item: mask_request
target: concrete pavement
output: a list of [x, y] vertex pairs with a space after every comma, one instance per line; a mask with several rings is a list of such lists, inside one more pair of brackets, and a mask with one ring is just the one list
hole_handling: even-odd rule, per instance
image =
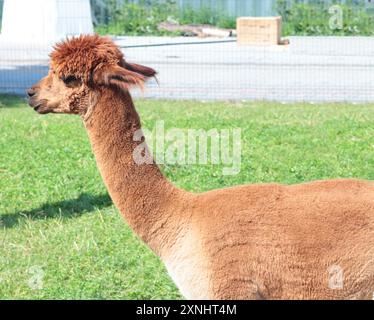
[[[158, 71], [159, 87], [154, 81], [150, 82], [143, 96], [151, 98], [217, 100], [271, 100], [288, 102], [293, 101], [328, 102], [334, 101], [363, 102], [374, 102], [374, 38], [366, 37], [290, 37], [290, 45], [273, 47], [238, 46], [236, 42], [214, 43], [205, 44], [204, 42], [220, 41], [223, 39], [213, 39], [154, 37], [118, 37], [114, 40], [121, 46], [128, 60], [153, 67]], [[3, 43], [0, 38], [0, 92], [23, 94], [26, 88], [47, 72], [47, 54], [50, 49], [45, 46], [34, 45], [30, 47]], [[179, 43], [195, 43], [184, 45], [175, 45]], [[139, 96], [140, 92], [134, 91], [135, 95]]]

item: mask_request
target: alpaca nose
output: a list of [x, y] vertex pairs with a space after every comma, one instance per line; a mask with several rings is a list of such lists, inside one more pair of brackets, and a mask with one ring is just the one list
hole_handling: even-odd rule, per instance
[[31, 88], [27, 90], [27, 94], [30, 98], [35, 95], [36, 92], [35, 91], [33, 88]]

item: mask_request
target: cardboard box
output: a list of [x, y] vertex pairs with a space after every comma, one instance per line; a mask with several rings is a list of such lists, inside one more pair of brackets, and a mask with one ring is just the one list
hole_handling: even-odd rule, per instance
[[281, 17], [239, 17], [237, 20], [237, 40], [238, 44], [243, 45], [249, 44], [254, 45], [276, 45], [281, 44]]

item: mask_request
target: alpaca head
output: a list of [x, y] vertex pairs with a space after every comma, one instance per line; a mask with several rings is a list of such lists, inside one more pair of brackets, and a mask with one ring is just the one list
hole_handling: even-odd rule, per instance
[[52, 113], [58, 113], [77, 114], [84, 115], [100, 93], [107, 89], [116, 92], [120, 90], [128, 91], [131, 85], [142, 86], [147, 78], [155, 76], [156, 72], [150, 68], [136, 64], [127, 63], [122, 53], [118, 47], [113, 41], [108, 38], [95, 35], [83, 35], [57, 44], [50, 56], [51, 58], [50, 69], [48, 75], [35, 84], [27, 91], [29, 98], [29, 104], [36, 111], [41, 114]]

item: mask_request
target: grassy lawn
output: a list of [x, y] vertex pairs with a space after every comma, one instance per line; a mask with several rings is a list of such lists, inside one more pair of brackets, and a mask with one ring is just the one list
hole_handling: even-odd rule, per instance
[[[97, 170], [84, 128], [79, 117], [59, 115], [39, 116], [19, 98], [0, 96], [0, 298], [99, 299], [172, 299], [181, 297], [160, 262], [137, 238], [126, 225], [112, 204]], [[244, 183], [265, 182], [297, 183], [311, 180], [344, 177], [354, 177], [374, 180], [374, 105], [313, 105], [303, 104], [283, 105], [272, 103], [209, 103], [157, 101], [139, 100], [137, 105], [145, 127], [153, 128], [156, 120], [165, 120], [165, 128], [242, 128], [242, 166], [240, 174], [233, 176], [221, 176], [222, 166], [164, 166], [163, 170], [175, 184], [188, 190], [201, 191]]]

